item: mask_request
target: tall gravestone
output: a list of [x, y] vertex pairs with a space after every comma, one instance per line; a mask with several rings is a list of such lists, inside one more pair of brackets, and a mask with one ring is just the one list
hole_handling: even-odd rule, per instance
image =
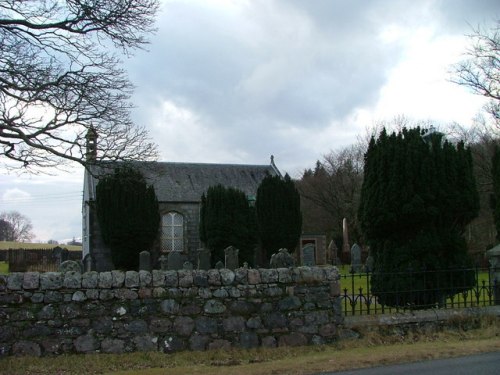
[[350, 252], [350, 248], [348, 232], [348, 227], [347, 220], [345, 217], [343, 220], [343, 240], [342, 249], [343, 261], [346, 262], [346, 258], [347, 258]]
[[198, 269], [203, 270], [207, 270], [211, 268], [211, 251], [208, 249], [199, 249], [198, 252]]
[[314, 266], [315, 264], [315, 248], [314, 244], [310, 243], [305, 245], [302, 249], [302, 262], [304, 266]]
[[225, 249], [224, 248], [225, 258], [225, 268], [229, 269], [234, 270], [239, 267], [239, 258], [238, 260], [239, 249], [235, 248], [234, 246], [230, 246]]
[[68, 260], [69, 256], [69, 252], [66, 248], [62, 248], [58, 246], [56, 246], [52, 251], [52, 256], [56, 259], [56, 263], [59, 264], [60, 264], [65, 261]]
[[360, 272], [362, 267], [361, 258], [361, 247], [356, 243], [352, 246], [351, 251], [351, 267], [352, 271], [356, 273]]
[[139, 255], [139, 270], [150, 271], [151, 271], [151, 256], [149, 252], [147, 251], [141, 251]]
[[165, 255], [161, 255], [159, 259], [160, 265], [160, 269], [164, 271], [168, 270], [168, 257]]
[[370, 252], [365, 262], [365, 270], [368, 274], [369, 273], [373, 272], [374, 264], [374, 259]]
[[331, 261], [333, 265], [340, 265], [340, 262], [338, 256], [338, 249], [334, 241], [332, 239], [328, 247], [328, 251]]

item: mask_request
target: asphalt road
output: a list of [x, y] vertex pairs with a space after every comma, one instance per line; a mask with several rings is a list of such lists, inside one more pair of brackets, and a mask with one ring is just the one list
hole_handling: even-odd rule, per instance
[[365, 369], [344, 371], [343, 372], [323, 373], [320, 375], [385, 375], [390, 374], [419, 375], [423, 374], [442, 375], [496, 375], [500, 374], [500, 352], [482, 354], [457, 358], [425, 361], [406, 364], [385, 366]]

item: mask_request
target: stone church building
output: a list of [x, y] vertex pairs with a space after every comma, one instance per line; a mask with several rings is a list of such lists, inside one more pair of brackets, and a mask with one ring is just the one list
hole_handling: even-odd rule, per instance
[[[239, 189], [245, 193], [250, 201], [255, 200], [257, 188], [266, 175], [281, 175], [272, 158], [269, 165], [213, 164], [201, 163], [145, 162], [132, 162], [131, 165], [141, 172], [148, 183], [154, 187], [159, 204], [161, 220], [158, 236], [152, 251], [154, 260], [160, 255], [175, 251], [181, 252], [187, 259], [196, 265], [197, 251], [203, 246], [199, 238], [199, 225], [201, 196], [210, 187], [218, 184]], [[90, 167], [90, 171], [85, 171], [84, 180], [82, 213], [83, 233], [83, 258], [90, 256], [92, 270], [103, 271], [112, 270], [110, 251], [104, 244], [101, 237], [94, 204], [99, 176], [111, 172], [119, 163], [109, 163], [96, 163]], [[91, 142], [88, 155], [92, 158], [93, 152]]]

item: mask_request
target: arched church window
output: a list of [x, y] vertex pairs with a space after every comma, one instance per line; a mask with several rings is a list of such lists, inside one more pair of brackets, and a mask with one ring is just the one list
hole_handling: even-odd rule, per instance
[[167, 252], [174, 251], [184, 251], [184, 219], [183, 215], [177, 212], [169, 212], [162, 216], [162, 250]]

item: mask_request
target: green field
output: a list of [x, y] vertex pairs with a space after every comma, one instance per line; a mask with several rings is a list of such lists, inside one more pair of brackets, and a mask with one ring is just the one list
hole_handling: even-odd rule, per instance
[[51, 249], [57, 246], [68, 249], [70, 251], [82, 251], [82, 246], [69, 245], [61, 244], [58, 245], [42, 243], [30, 243], [18, 242], [4, 241], [0, 241], [0, 250], [17, 249]]
[[7, 262], [0, 262], [0, 274], [8, 274], [9, 272], [9, 266]]

